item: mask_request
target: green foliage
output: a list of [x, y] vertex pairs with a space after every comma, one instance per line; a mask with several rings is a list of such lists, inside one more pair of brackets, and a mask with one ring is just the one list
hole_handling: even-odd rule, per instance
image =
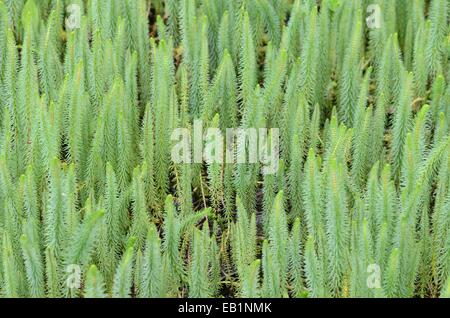
[[87, 298], [104, 298], [106, 294], [104, 288], [105, 288], [103, 279], [101, 273], [100, 273], [95, 265], [92, 265], [89, 269], [86, 275], [86, 284], [84, 297]]

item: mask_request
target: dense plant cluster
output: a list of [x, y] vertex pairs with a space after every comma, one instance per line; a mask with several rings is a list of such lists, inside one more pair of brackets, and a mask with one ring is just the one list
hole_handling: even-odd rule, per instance
[[[450, 61], [449, 1], [441, 0], [152, 0], [0, 0], [0, 288], [2, 297], [450, 297]], [[178, 127], [191, 128], [195, 119], [201, 119], [210, 127], [263, 127], [280, 129], [280, 158], [277, 174], [264, 174], [260, 163], [175, 163], [171, 158], [171, 132]], [[379, 5], [380, 28], [368, 28], [366, 8], [371, 4]], [[77, 5], [81, 13], [80, 25], [69, 28], [66, 22], [68, 5]]]

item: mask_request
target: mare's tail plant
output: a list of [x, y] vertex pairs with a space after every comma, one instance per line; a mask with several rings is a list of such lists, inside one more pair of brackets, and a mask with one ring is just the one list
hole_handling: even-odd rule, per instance
[[[345, 0], [51, 0], [0, 0], [0, 297], [8, 297], [364, 297], [450, 297], [450, 6], [448, 0]], [[370, 3], [379, 9], [367, 19]], [[180, 141], [174, 138], [177, 127], [183, 132]]]

